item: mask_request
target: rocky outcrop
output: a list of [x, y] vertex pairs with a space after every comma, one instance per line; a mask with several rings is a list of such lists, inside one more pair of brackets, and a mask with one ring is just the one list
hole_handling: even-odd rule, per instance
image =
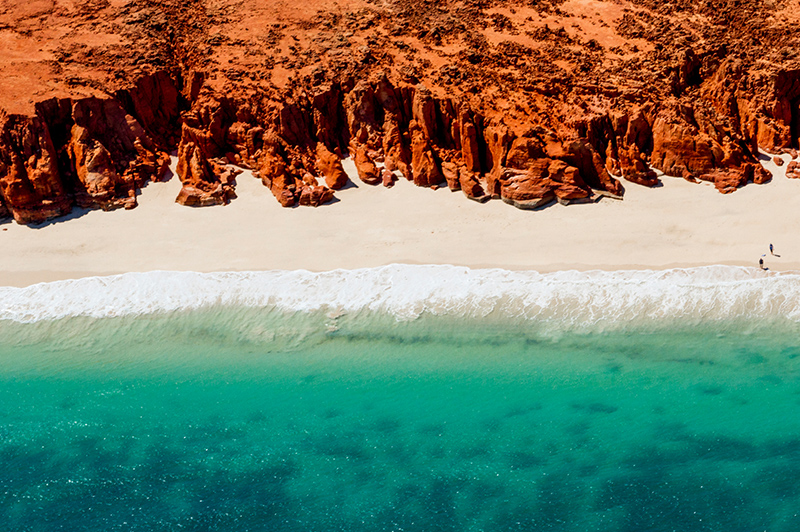
[[184, 124], [178, 158], [177, 173], [182, 183], [182, 187], [176, 200], [177, 203], [188, 206], [198, 206], [227, 205], [235, 196], [235, 177], [238, 173], [228, 168], [218, 160], [211, 159], [207, 151], [207, 142], [202, 133]]
[[39, 116], [29, 117], [0, 115], [0, 191], [4, 205], [18, 223], [35, 223], [71, 212], [75, 199], [68, 192], [63, 182], [57, 154], [48, 129], [43, 119]]
[[87, 98], [73, 103], [71, 136], [67, 149], [77, 179], [74, 183], [76, 203], [80, 206], [108, 210], [120, 207], [131, 208], [136, 207], [136, 190], [149, 180], [159, 180], [164, 174], [168, 165], [168, 157], [162, 153], [158, 153], [152, 141], [138, 122], [125, 112], [118, 101], [114, 99]]
[[66, 214], [75, 206], [108, 210], [121, 207], [132, 208], [136, 206], [136, 190], [149, 180], [158, 180], [166, 173], [169, 160], [167, 154], [159, 150], [137, 120], [125, 112], [118, 100], [92, 97], [78, 100], [49, 100], [37, 106], [37, 113], [34, 117], [0, 116], [0, 193], [7, 209], [19, 223], [37, 223]]
[[504, 168], [498, 179], [501, 197], [503, 201], [521, 209], [536, 209], [557, 200], [562, 204], [589, 201], [593, 194], [581, 177], [578, 169], [569, 165], [563, 161], [545, 158], [539, 158], [527, 161], [525, 170], [509, 168]]
[[[236, 173], [232, 165], [252, 170], [282, 206], [319, 206], [350, 183], [341, 159], [351, 157], [361, 184], [393, 186], [396, 172], [420, 187], [447, 186], [473, 200], [501, 199], [527, 209], [544, 201], [579, 202], [601, 195], [622, 198], [627, 186], [653, 186], [670, 177], [713, 182], [719, 191], [727, 194], [748, 183], [763, 184], [771, 177], [758, 162], [759, 148], [778, 155], [797, 148], [800, 140], [800, 69], [793, 53], [800, 41], [785, 20], [786, 3], [720, 1], [709, 7], [685, 0], [672, 1], [668, 14], [655, 2], [642, 0], [605, 6], [623, 13], [612, 28], [598, 18], [605, 0], [593, 3], [529, 2], [523, 11], [503, 2], [476, 2], [443, 13], [433, 2], [411, 1], [321, 6], [312, 17], [300, 9], [289, 18], [283, 4], [245, 0], [223, 12], [199, 2], [170, 2], [89, 8], [86, 17], [47, 7], [35, 21], [13, 6], [0, 14], [3, 27], [26, 27], [14, 38], [38, 49], [56, 50], [56, 64], [41, 63], [45, 83], [36, 80], [37, 91], [53, 91], [33, 105], [13, 90], [0, 89], [0, 95], [28, 110], [0, 115], [0, 217], [7, 213], [26, 224], [65, 214], [74, 206], [106, 209], [136, 207], [136, 189], [165, 173], [168, 152], [178, 152], [179, 203], [196, 206], [223, 205], [235, 199]], [[282, 23], [247, 32], [233, 22], [252, 12], [255, 20], [278, 20]], [[77, 42], [93, 32], [108, 32], [95, 41]], [[758, 18], [752, 14], [767, 8], [776, 16]], [[70, 37], [45, 43], [55, 34]], [[70, 18], [68, 27], [50, 28]], [[604, 28], [588, 35], [586, 27]]]

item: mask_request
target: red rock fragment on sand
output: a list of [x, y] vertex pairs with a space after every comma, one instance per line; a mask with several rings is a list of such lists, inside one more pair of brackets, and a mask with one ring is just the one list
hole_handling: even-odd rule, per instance
[[384, 169], [381, 174], [382, 178], [382, 183], [384, 187], [389, 188], [393, 187], [396, 180], [395, 174], [387, 169]]
[[334, 192], [329, 188], [322, 186], [311, 186], [307, 185], [302, 187], [300, 194], [299, 201], [300, 205], [316, 207], [332, 200], [334, 196]]

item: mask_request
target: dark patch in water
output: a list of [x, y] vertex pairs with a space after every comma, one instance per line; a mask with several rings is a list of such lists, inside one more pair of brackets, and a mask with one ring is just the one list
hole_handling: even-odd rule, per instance
[[783, 348], [780, 352], [780, 355], [789, 359], [792, 360], [800, 357], [800, 347], [793, 346]]
[[428, 423], [421, 425], [418, 429], [418, 433], [428, 436], [437, 437], [442, 435], [445, 433], [446, 425], [445, 423]]
[[481, 422], [481, 425], [484, 430], [491, 432], [495, 432], [499, 431], [502, 427], [502, 419], [494, 417], [492, 418], [486, 419]]
[[543, 405], [537, 402], [527, 405], [518, 405], [512, 408], [505, 414], [505, 418], [509, 419], [515, 417], [524, 416], [533, 412], [539, 411], [543, 409]]
[[337, 409], [333, 408], [329, 408], [325, 410], [324, 410], [321, 415], [324, 419], [333, 419], [341, 415], [341, 411]]
[[765, 465], [762, 469], [759, 470], [753, 479], [752, 485], [760, 491], [765, 490], [775, 499], [782, 501], [788, 499], [795, 499], [800, 497], [800, 466], [796, 462], [787, 460], [782, 463]]
[[710, 359], [706, 359], [698, 358], [690, 356], [691, 357], [671, 358], [667, 359], [669, 362], [686, 364], [690, 364], [702, 366], [711, 366], [715, 365], [715, 361]]
[[564, 432], [570, 435], [575, 438], [580, 437], [585, 438], [590, 433], [591, 427], [590, 423], [587, 420], [583, 419], [580, 421], [566, 425], [564, 428]]
[[269, 418], [265, 412], [261, 411], [255, 411], [250, 413], [247, 417], [248, 423], [257, 424], [261, 424], [269, 420]]
[[771, 441], [766, 443], [764, 447], [766, 454], [772, 457], [784, 457], [791, 458], [800, 462], [800, 438], [777, 441]]
[[480, 446], [473, 446], [461, 449], [457, 453], [460, 458], [464, 460], [471, 460], [476, 458], [488, 456], [490, 453], [490, 449], [488, 445], [484, 445]]
[[736, 358], [746, 365], [760, 365], [768, 362], [768, 358], [758, 352], [750, 350], [744, 349], [740, 349], [736, 355]]
[[699, 392], [703, 395], [712, 396], [718, 396], [723, 394], [724, 390], [722, 387], [713, 385], [698, 385], [697, 388]]
[[344, 437], [330, 436], [316, 441], [313, 446], [316, 451], [322, 455], [349, 460], [355, 460], [360, 461], [365, 460], [369, 457], [365, 452], [364, 447], [360, 443]]
[[377, 420], [376, 420], [373, 426], [375, 430], [384, 434], [391, 434], [397, 431], [401, 426], [400, 421], [396, 419], [388, 417], [383, 417]]
[[715, 437], [702, 437], [694, 439], [694, 450], [696, 458], [710, 460], [744, 462], [752, 462], [762, 458], [761, 450], [757, 446], [745, 441], [724, 436], [717, 436]]
[[534, 454], [529, 452], [518, 451], [509, 454], [507, 459], [512, 470], [517, 470], [534, 468], [543, 466], [546, 462], [543, 458]]
[[595, 414], [610, 414], [617, 411], [619, 407], [600, 402], [581, 403], [577, 402], [570, 403], [570, 407], [576, 410], [583, 411]]
[[779, 385], [783, 384], [783, 379], [776, 375], [766, 375], [758, 378], [758, 381], [766, 384], [773, 385]]
[[75, 397], [67, 396], [59, 402], [59, 408], [62, 410], [70, 410], [74, 408], [78, 405], [78, 401]]

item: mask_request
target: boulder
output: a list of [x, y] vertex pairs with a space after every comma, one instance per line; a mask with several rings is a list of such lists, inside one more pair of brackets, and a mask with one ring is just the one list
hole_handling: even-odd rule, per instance
[[311, 206], [316, 207], [332, 200], [334, 196], [334, 191], [327, 187], [321, 186], [311, 186], [307, 185], [302, 187], [299, 197], [299, 204], [305, 206]]
[[230, 200], [228, 190], [220, 183], [209, 183], [201, 182], [196, 186], [189, 183], [183, 185], [176, 199], [176, 203], [187, 206], [196, 207], [201, 207], [227, 204]]
[[800, 162], [792, 161], [788, 163], [786, 170], [786, 177], [792, 179], [800, 179]]
[[591, 200], [592, 194], [590, 190], [583, 180], [578, 169], [561, 160], [544, 158], [530, 160], [527, 170], [504, 168], [499, 178], [501, 189], [501, 196], [504, 201], [522, 209], [534, 209], [545, 205], [557, 199], [564, 204]]
[[384, 187], [389, 188], [393, 187], [396, 179], [394, 173], [387, 169], [384, 169], [381, 174], [382, 183]]

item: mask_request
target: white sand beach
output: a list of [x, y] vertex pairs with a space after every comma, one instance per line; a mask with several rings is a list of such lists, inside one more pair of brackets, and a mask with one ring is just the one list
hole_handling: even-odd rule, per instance
[[[663, 186], [652, 190], [627, 182], [624, 202], [606, 198], [595, 204], [563, 206], [555, 204], [538, 211], [520, 211], [496, 199], [484, 205], [467, 200], [459, 191], [421, 189], [402, 179], [391, 189], [365, 185], [355, 178], [353, 165], [347, 164], [356, 185], [336, 193], [339, 202], [315, 208], [283, 209], [261, 183], [247, 172], [237, 177], [239, 198], [225, 207], [189, 208], [173, 203], [181, 186], [177, 178], [146, 186], [139, 198], [139, 207], [130, 211], [82, 211], [38, 228], [9, 223], [0, 225], [0, 286], [21, 286], [60, 279], [138, 271], [169, 270], [209, 272], [284, 269], [326, 270], [380, 266], [393, 263], [462, 265], [475, 268], [496, 267], [519, 270], [660, 269], [718, 264], [756, 267], [761, 254], [771, 271], [800, 270], [800, 180], [787, 180], [784, 167], [764, 161], [775, 177], [769, 185], [749, 185], [730, 195], [719, 194], [711, 184], [693, 184], [678, 178], [662, 177]], [[780, 258], [769, 255], [770, 242]]]

